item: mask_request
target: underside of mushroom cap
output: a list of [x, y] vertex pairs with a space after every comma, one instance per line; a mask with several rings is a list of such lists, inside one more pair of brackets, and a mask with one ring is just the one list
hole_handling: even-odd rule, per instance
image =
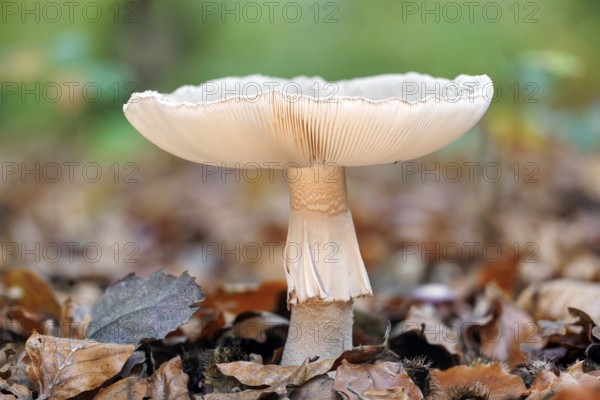
[[383, 75], [329, 83], [320, 78], [297, 77], [289, 80], [258, 75], [219, 79], [196, 87], [185, 86], [167, 95], [151, 91], [134, 94], [124, 108], [125, 114], [134, 127], [154, 144], [175, 155], [192, 161], [236, 168], [270, 168], [309, 167], [316, 164], [334, 163], [341, 166], [375, 165], [417, 158], [441, 148], [455, 140], [470, 129], [482, 116], [492, 100], [493, 90], [491, 80], [486, 76], [460, 76], [451, 81], [414, 73], [401, 75]]

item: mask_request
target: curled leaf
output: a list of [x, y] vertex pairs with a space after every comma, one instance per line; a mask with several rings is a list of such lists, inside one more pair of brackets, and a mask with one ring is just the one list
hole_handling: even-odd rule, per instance
[[29, 359], [27, 373], [38, 389], [40, 399], [62, 400], [75, 396], [83, 392], [97, 388], [107, 380], [117, 374], [134, 351], [134, 345], [106, 344], [88, 340], [77, 340], [40, 335], [35, 332], [26, 342], [25, 350]]
[[[401, 396], [399, 397], [367, 397], [375, 399], [385, 398], [392, 399], [422, 399], [423, 396], [419, 388], [415, 385], [399, 363], [385, 362], [375, 365], [353, 365], [344, 360], [341, 365], [337, 370], [333, 388], [340, 393], [346, 398], [352, 400], [361, 400], [368, 396]], [[400, 388], [404, 389], [399, 392], [396, 390]]]
[[189, 378], [183, 371], [183, 365], [180, 357], [178, 356], [161, 365], [159, 369], [149, 378], [146, 396], [152, 399], [171, 400], [189, 400], [190, 397], [188, 392], [187, 385]]
[[223, 374], [234, 377], [243, 384], [249, 386], [256, 386], [271, 385], [284, 380], [289, 384], [300, 385], [306, 381], [318, 375], [324, 374], [330, 370], [333, 365], [335, 360], [331, 359], [326, 359], [311, 363], [305, 363], [299, 366], [295, 365], [284, 366], [274, 365], [264, 365], [246, 361], [218, 364], [217, 367]]

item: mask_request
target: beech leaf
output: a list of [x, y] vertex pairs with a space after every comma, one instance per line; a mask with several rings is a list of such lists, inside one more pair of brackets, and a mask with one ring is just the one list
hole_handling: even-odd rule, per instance
[[95, 389], [118, 373], [133, 352], [135, 346], [131, 345], [105, 344], [89, 340], [77, 340], [40, 335], [35, 331], [26, 342], [25, 351], [29, 358], [27, 372], [30, 378], [39, 390], [39, 399], [47, 399], [58, 400], [67, 399], [89, 390]]
[[[374, 399], [376, 398], [401, 399], [407, 398], [416, 400], [424, 398], [421, 391], [413, 382], [399, 363], [385, 362], [375, 365], [359, 365], [351, 364], [344, 360], [341, 365], [337, 370], [333, 388], [342, 395], [345, 399], [356, 400], [370, 396]], [[381, 397], [383, 395], [388, 397]]]
[[187, 387], [189, 376], [183, 372], [182, 359], [178, 356], [162, 364], [158, 370], [149, 378], [146, 396], [152, 399], [171, 400], [189, 400], [190, 398]]
[[47, 281], [35, 272], [24, 268], [17, 268], [6, 273], [3, 278], [3, 282], [6, 287], [14, 290], [21, 295], [14, 299], [14, 303], [22, 307], [26, 310], [32, 313], [39, 313], [57, 320], [61, 317], [61, 307], [52, 289]]
[[124, 379], [123, 379], [116, 382], [110, 386], [99, 391], [94, 400], [143, 400], [146, 394], [147, 386], [146, 388], [147, 383], [143, 380], [137, 377], [129, 377]]
[[217, 364], [218, 369], [225, 375], [232, 376], [242, 383], [248, 386], [261, 386], [270, 385], [266, 388], [262, 389], [251, 389], [236, 393], [215, 393], [209, 394], [204, 398], [207, 400], [256, 400], [268, 397], [273, 394], [283, 395], [288, 392], [288, 386], [299, 386], [314, 377], [324, 374], [330, 370], [335, 360], [331, 359], [327, 359], [311, 363], [306, 359], [301, 366], [289, 366], [265, 365], [244, 361], [229, 363]]
[[198, 308], [194, 305], [204, 299], [204, 294], [194, 279], [185, 272], [178, 278], [158, 271], [145, 279], [131, 274], [110, 286], [92, 310], [92, 322], [88, 329], [88, 338], [102, 342], [126, 344], [137, 344], [143, 339], [147, 338], [162, 339], [168, 334], [189, 320]]
[[225, 375], [234, 377], [243, 384], [249, 386], [255, 386], [272, 385], [285, 380], [287, 384], [294, 385], [300, 385], [306, 381], [316, 376], [328, 372], [336, 361], [332, 359], [325, 359], [310, 363], [304, 363], [300, 366], [296, 365], [282, 366], [270, 364], [266, 365], [245, 361], [217, 364], [218, 369]]

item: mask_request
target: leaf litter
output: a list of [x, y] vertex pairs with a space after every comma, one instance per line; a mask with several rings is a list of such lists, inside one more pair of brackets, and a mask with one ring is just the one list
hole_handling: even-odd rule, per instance
[[[599, 185], [583, 161], [560, 145], [560, 151], [535, 155], [524, 151], [517, 160], [498, 150], [491, 151], [489, 162], [535, 162], [539, 164], [539, 186], [506, 181], [500, 196], [482, 197], [477, 184], [408, 182], [397, 186], [397, 170], [382, 169], [378, 180], [357, 170], [353, 179], [365, 188], [353, 194], [353, 215], [376, 297], [355, 303], [354, 350], [337, 360], [313, 360], [291, 373], [277, 365], [287, 334], [285, 292], [279, 262], [247, 266], [216, 258], [208, 263], [191, 262], [203, 242], [285, 241], [286, 202], [272, 201], [277, 209], [258, 215], [242, 213], [232, 185], [212, 185], [210, 190], [221, 191], [222, 204], [193, 190], [178, 190], [181, 196], [158, 196], [169, 190], [194, 187], [199, 170], [183, 165], [167, 176], [155, 175], [150, 184], [124, 194], [107, 215], [116, 220], [125, 215], [137, 228], [125, 231], [127, 241], [145, 244], [142, 261], [134, 268], [146, 277], [151, 266], [162, 265], [180, 278], [161, 275], [151, 278], [127, 277], [113, 287], [106, 287], [133, 268], [122, 264], [99, 265], [58, 263], [47, 266], [6, 264], [0, 272], [0, 398], [36, 399], [54, 392], [78, 399], [133, 399], [153, 397], [233, 399], [287, 398], [294, 399], [392, 399], [419, 398], [417, 388], [425, 399], [491, 398], [540, 399], [591, 399], [600, 398], [600, 308]], [[74, 228], [72, 221], [86, 221], [86, 215], [67, 205], [63, 206], [77, 217], [45, 219], [46, 212], [34, 216], [36, 226], [53, 226], [52, 230], [36, 232], [47, 242], [79, 232], [90, 241], [99, 236], [114, 237], [116, 233], [106, 224], [81, 224]], [[485, 242], [497, 240], [505, 257], [496, 261], [478, 257], [448, 261], [441, 252], [445, 243], [464, 243], [479, 238]], [[12, 212], [11, 223], [25, 225], [32, 217], [17, 204], [27, 197], [32, 205], [51, 204], [58, 189], [35, 187], [35, 197], [27, 193], [31, 188], [12, 186], [6, 189], [14, 194], [2, 204]], [[105, 363], [74, 363], [57, 375], [56, 368], [38, 369], [42, 359], [51, 367], [80, 342], [112, 349]], [[412, 298], [409, 292], [425, 282], [440, 282], [452, 288], [457, 298], [444, 303]], [[407, 243], [427, 243], [428, 258], [403, 262], [402, 246]], [[227, 365], [254, 364], [249, 370], [264, 371], [251, 381], [224, 374]], [[94, 376], [90, 382], [72, 385], [68, 379], [54, 379], [68, 372]], [[30, 346], [40, 337], [52, 338], [54, 345]], [[265, 328], [254, 335], [242, 328], [250, 323]], [[270, 282], [245, 288], [231, 282]], [[92, 198], [92, 188], [76, 187], [87, 198]], [[223, 216], [235, 212], [244, 218], [225, 221]], [[182, 202], [197, 218], [179, 212]], [[388, 340], [382, 340], [389, 320], [391, 329]], [[196, 283], [196, 276], [208, 300], [198, 304], [204, 296]], [[587, 186], [572, 176], [588, 177]], [[158, 204], [148, 204], [147, 198], [161, 198]], [[536, 243], [536, 253], [522, 245]], [[256, 184], [252, 196], [262, 196]], [[86, 356], [86, 346], [74, 352]], [[66, 188], [60, 199], [70, 199]], [[119, 285], [127, 288], [123, 294], [116, 290]], [[520, 252], [510, 246], [521, 244]], [[187, 268], [191, 276], [180, 273]]]

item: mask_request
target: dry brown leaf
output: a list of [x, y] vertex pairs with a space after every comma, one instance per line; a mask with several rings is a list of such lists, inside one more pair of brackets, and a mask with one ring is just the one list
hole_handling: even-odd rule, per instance
[[529, 400], [541, 400], [547, 398], [552, 393], [551, 388], [555, 384], [560, 381], [560, 378], [551, 371], [540, 371], [530, 389], [530, 394], [528, 397]]
[[284, 381], [291, 385], [300, 385], [306, 381], [316, 376], [328, 372], [336, 361], [332, 359], [326, 359], [311, 363], [305, 363], [300, 366], [296, 366], [263, 365], [246, 361], [241, 361], [229, 363], [217, 364], [218, 369], [225, 375], [234, 377], [243, 384], [249, 386], [256, 386], [273, 385], [279, 382]]
[[410, 400], [406, 393], [405, 388], [396, 388], [390, 389], [368, 390], [361, 394], [362, 400]]
[[[530, 390], [530, 395], [527, 400], [544, 400], [549, 398], [574, 399], [597, 399], [600, 392], [600, 377], [581, 372], [582, 368], [576, 364], [571, 370], [571, 372], [563, 372], [558, 376], [548, 371], [541, 371], [537, 376]], [[595, 393], [597, 397], [586, 397], [591, 393]], [[551, 396], [559, 392], [562, 396], [554, 397]]]
[[24, 337], [29, 336], [35, 330], [44, 332], [49, 330], [52, 328], [52, 324], [48, 323], [41, 314], [31, 312], [20, 306], [10, 306], [5, 308], [6, 315], [9, 319], [4, 325], [5, 329]]
[[187, 384], [189, 379], [188, 375], [184, 373], [181, 358], [178, 356], [162, 364], [159, 368], [148, 380], [148, 385], [146, 395], [153, 399], [168, 400], [190, 400]]
[[6, 273], [3, 278], [4, 284], [9, 292], [15, 294], [10, 298], [14, 303], [33, 313], [39, 313], [58, 321], [61, 316], [61, 307], [55, 295], [48, 282], [35, 272], [25, 268], [17, 268]]
[[30, 390], [25, 386], [16, 383], [10, 384], [2, 378], [0, 378], [0, 399], [4, 400], [5, 399], [28, 400], [32, 399], [32, 394]]
[[490, 303], [489, 312], [492, 318], [489, 322], [478, 325], [472, 325], [466, 331], [465, 343], [475, 352], [479, 352], [495, 360], [504, 362], [511, 367], [516, 367], [526, 361], [527, 357], [521, 349], [522, 345], [527, 345], [528, 349], [539, 349], [542, 345], [542, 339], [538, 332], [538, 325], [524, 312], [514, 306], [491, 285], [486, 292], [486, 296]]
[[431, 373], [440, 390], [436, 392], [434, 399], [445, 399], [445, 394], [449, 388], [453, 386], [460, 387], [468, 384], [474, 386], [479, 382], [489, 391], [491, 398], [496, 399], [515, 399], [520, 397], [527, 390], [521, 378], [515, 375], [509, 374], [503, 370], [499, 364], [494, 364], [490, 365], [479, 365], [475, 367], [461, 366], [456, 366], [443, 371], [433, 369]]
[[515, 256], [510, 253], [509, 249], [507, 249], [501, 253], [507, 255], [496, 261], [490, 261], [482, 265], [477, 274], [477, 278], [479, 287], [484, 287], [491, 283], [496, 285], [506, 294], [512, 294], [515, 286], [518, 281], [518, 271], [519, 273], [518, 263]]
[[332, 369], [335, 370], [341, 365], [342, 360], [345, 360], [352, 364], [358, 364], [370, 362], [380, 356], [387, 349], [388, 345], [391, 328], [391, 323], [388, 323], [384, 336], [382, 345], [369, 345], [359, 346], [345, 351], [336, 359]]
[[257, 400], [271, 396], [275, 392], [270, 388], [259, 390], [246, 390], [241, 392], [233, 393], [214, 393], [208, 394], [203, 398], [206, 400]]
[[320, 375], [313, 378], [292, 391], [289, 397], [292, 400], [311, 400], [315, 399], [324, 400], [337, 400], [338, 396], [333, 389], [334, 380], [326, 375]]
[[560, 391], [560, 393], [553, 400], [571, 400], [575, 399], [580, 400], [598, 400], [600, 397], [600, 383], [595, 385], [590, 385], [572, 386]]
[[189, 393], [187, 387], [189, 378], [183, 371], [183, 366], [180, 357], [178, 356], [162, 364], [156, 372], [148, 379], [141, 379], [138, 377], [130, 377], [120, 380], [108, 387], [100, 391], [94, 400], [140, 400], [147, 398], [165, 400], [189, 400]]
[[375, 359], [383, 353], [386, 349], [386, 345], [367, 345], [353, 348], [353, 349], [344, 351], [335, 361], [334, 365], [332, 367], [333, 370], [337, 369], [337, 367], [342, 364], [340, 363], [344, 360], [352, 364], [356, 364], [365, 363], [371, 361]]
[[460, 348], [460, 343], [457, 339], [460, 335], [460, 329], [455, 325], [446, 325], [434, 314], [435, 308], [433, 307], [412, 305], [409, 310], [405, 319], [402, 323], [407, 331], [421, 331], [425, 327], [423, 332], [429, 344], [443, 346], [450, 354], [457, 355], [463, 354]]
[[567, 327], [565, 322], [557, 321], [542, 320], [538, 320], [537, 323], [539, 330], [539, 332], [542, 337], [546, 337], [554, 335], [558, 335], [563, 336], [567, 334]]
[[118, 381], [106, 388], [100, 390], [93, 400], [143, 400], [146, 394], [147, 386], [147, 382], [137, 377], [129, 377]]
[[220, 288], [214, 293], [208, 296], [203, 305], [204, 309], [213, 307], [217, 309], [230, 312], [236, 315], [248, 310], [248, 305], [252, 303], [252, 310], [274, 311], [276, 309], [281, 293], [287, 293], [287, 283], [284, 281], [270, 281], [262, 283], [258, 286], [252, 286], [234, 290], [231, 288]]
[[84, 339], [86, 334], [87, 327], [91, 321], [91, 315], [87, 312], [77, 312], [79, 307], [70, 296], [63, 303], [60, 324], [61, 329], [63, 329], [63, 336], [68, 336], [77, 339]]
[[[19, 385], [16, 387], [25, 387], [30, 391], [34, 390], [35, 388], [27, 373], [27, 366], [23, 360], [26, 356], [24, 350], [19, 350], [18, 353], [12, 354], [12, 349], [8, 348], [3, 350], [8, 357], [5, 363], [0, 370], [0, 377], [5, 380], [10, 386]], [[18, 346], [24, 349], [24, 344]]]
[[258, 386], [271, 385], [264, 389], [253, 389], [235, 393], [222, 393], [210, 394], [206, 396], [206, 400], [257, 400], [275, 393], [282, 396], [288, 392], [287, 386], [299, 386], [314, 377], [325, 373], [330, 370], [335, 360], [323, 360], [319, 362], [309, 363], [307, 358], [301, 366], [292, 366], [264, 365], [243, 361], [224, 364], [217, 364], [217, 366], [223, 374], [234, 377], [244, 384], [251, 386]]
[[182, 333], [192, 343], [199, 341], [203, 339], [209, 341], [215, 340], [215, 337], [220, 334], [226, 323], [224, 313], [213, 308], [203, 307], [202, 309], [198, 310], [190, 320], [178, 328], [178, 331]]
[[38, 389], [41, 400], [48, 398], [55, 400], [67, 399], [85, 391], [94, 389], [118, 373], [133, 352], [134, 345], [121, 345], [100, 343], [87, 340], [77, 340], [44, 336], [34, 332], [26, 343], [25, 350], [29, 358], [27, 373]]
[[[422, 399], [423, 397], [419, 388], [415, 385], [399, 363], [385, 362], [375, 365], [357, 365], [351, 364], [344, 360], [341, 365], [337, 370], [333, 388], [344, 396], [350, 400], [358, 400], [367, 392], [388, 389], [404, 388], [409, 399]], [[390, 399], [399, 397], [388, 397]]]
[[569, 314], [568, 308], [573, 307], [584, 311], [592, 317], [595, 321], [600, 321], [600, 284], [596, 283], [565, 279], [558, 279], [534, 284], [527, 287], [520, 295], [517, 301], [517, 305], [522, 309], [529, 313], [535, 320], [545, 319], [554, 320], [564, 320], [570, 322], [575, 319]]

